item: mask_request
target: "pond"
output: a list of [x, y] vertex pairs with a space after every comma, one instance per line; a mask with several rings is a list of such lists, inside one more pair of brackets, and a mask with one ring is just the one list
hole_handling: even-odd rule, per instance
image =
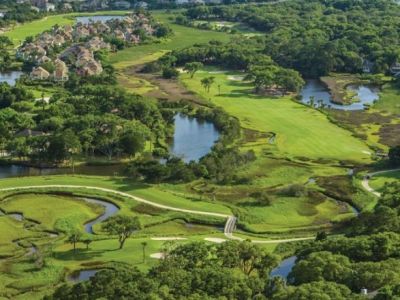
[[75, 283], [83, 281], [88, 280], [96, 274], [101, 269], [88, 269], [86, 270], [82, 270], [72, 273], [72, 274], [68, 279], [73, 282]]
[[88, 198], [78, 198], [86, 202], [93, 204], [99, 205], [104, 207], [104, 213], [100, 216], [92, 221], [89, 222], [85, 224], [85, 232], [90, 233], [88, 234], [93, 234], [93, 227], [94, 225], [104, 221], [115, 214], [119, 211], [119, 207], [114, 204], [113, 203], [101, 200]]
[[174, 155], [182, 158], [186, 163], [192, 160], [197, 161], [202, 157], [209, 153], [211, 149], [219, 137], [219, 133], [214, 124], [206, 121], [201, 121], [195, 118], [189, 117], [182, 114], [177, 114], [175, 117], [175, 129], [173, 139], [170, 145], [170, 152]]
[[25, 72], [19, 71], [12, 71], [8, 72], [0, 72], [0, 82], [5, 82], [12, 86], [14, 86], [16, 82], [24, 73]]
[[87, 24], [91, 22], [95, 22], [99, 21], [104, 23], [112, 19], [124, 19], [125, 17], [126, 16], [122, 16], [114, 15], [116, 16], [104, 15], [100, 15], [96, 16], [86, 16], [76, 17], [76, 22], [79, 23]]
[[273, 277], [279, 276], [283, 278], [287, 279], [288, 276], [296, 262], [297, 257], [295, 256], [291, 256], [281, 261], [281, 262], [278, 267], [277, 267], [271, 271], [270, 276]]
[[374, 86], [368, 85], [349, 85], [347, 89], [357, 94], [357, 96], [360, 101], [347, 105], [341, 105], [333, 103], [330, 93], [326, 86], [319, 80], [311, 79], [313, 80], [307, 80], [305, 85], [301, 93], [301, 101], [304, 103], [309, 104], [312, 96], [314, 98], [314, 102], [317, 106], [320, 99], [324, 105], [324, 106], [335, 109], [340, 110], [363, 110], [365, 105], [373, 104], [374, 101], [379, 99], [379, 88]]

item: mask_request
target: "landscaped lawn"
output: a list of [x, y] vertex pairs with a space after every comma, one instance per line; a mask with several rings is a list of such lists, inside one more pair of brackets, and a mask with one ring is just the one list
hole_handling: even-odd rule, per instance
[[390, 172], [376, 175], [371, 178], [369, 183], [372, 188], [378, 191], [381, 191], [385, 183], [388, 182], [399, 181], [400, 179], [400, 171], [393, 171], [395, 172]]
[[110, 55], [110, 62], [118, 69], [122, 69], [131, 66], [141, 64], [155, 60], [167, 52], [172, 50], [179, 49], [190, 46], [197, 43], [205, 43], [211, 40], [217, 40], [222, 42], [227, 41], [233, 36], [226, 33], [207, 30], [202, 30], [183, 26], [175, 24], [169, 20], [170, 14], [163, 12], [154, 12], [152, 15], [158, 20], [169, 25], [173, 32], [173, 36], [160, 43], [155, 43], [127, 48], [115, 54]]
[[[258, 96], [253, 93], [251, 85], [247, 83], [229, 79], [242, 74], [234, 73], [222, 73], [203, 71], [196, 74], [192, 80], [187, 74], [182, 74], [181, 79], [188, 88], [194, 91], [204, 98], [209, 100], [219, 106], [223, 107], [226, 111], [240, 120], [242, 127], [249, 129], [266, 133], [271, 132], [276, 133], [276, 140], [270, 144], [266, 138], [261, 148], [275, 153], [277, 156], [303, 160], [336, 161], [351, 161], [359, 163], [370, 163], [370, 149], [360, 140], [352, 136], [350, 132], [341, 128], [330, 122], [326, 116], [318, 111], [296, 102], [287, 97], [275, 98], [263, 96]], [[204, 90], [200, 83], [201, 78], [215, 76], [215, 81], [209, 93]], [[220, 96], [218, 86], [220, 86], [221, 94]]]
[[76, 13], [64, 14], [48, 16], [39, 20], [37, 20], [19, 25], [12, 29], [6, 32], [4, 35], [10, 38], [13, 42], [15, 46], [19, 46], [28, 36], [34, 36], [52, 28], [55, 24], [62, 26], [62, 25], [73, 24], [75, 23], [75, 16], [83, 16], [106, 15], [123, 15], [127, 13], [127, 11], [100, 11], [102, 12], [90, 13]]
[[399, 89], [389, 84], [388, 84], [383, 87], [383, 88], [380, 94], [380, 99], [373, 106], [374, 109], [377, 109], [384, 112], [395, 114], [400, 114], [400, 94]]

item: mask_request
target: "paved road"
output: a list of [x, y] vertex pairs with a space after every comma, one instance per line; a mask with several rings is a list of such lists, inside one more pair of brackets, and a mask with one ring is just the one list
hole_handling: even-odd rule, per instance
[[[77, 188], [82, 189], [103, 191], [108, 193], [117, 195], [132, 199], [138, 202], [147, 204], [151, 206], [168, 210], [181, 212], [199, 215], [211, 216], [218, 217], [226, 219], [224, 230], [224, 234], [228, 239], [241, 240], [245, 240], [239, 237], [236, 237], [233, 235], [236, 225], [237, 218], [231, 215], [224, 214], [218, 213], [201, 211], [186, 209], [178, 208], [174, 207], [153, 202], [140, 197], [134, 196], [130, 194], [110, 189], [105, 188], [88, 186], [72, 185], [37, 185], [33, 186], [29, 186], [8, 188], [4, 188], [0, 189], [0, 192], [3, 192], [44, 188], [52, 189], [50, 188], [70, 189]], [[312, 239], [315, 237], [303, 237], [301, 238], [282, 239], [276, 240], [250, 240], [254, 243], [280, 243], [296, 241]]]
[[381, 195], [381, 193], [380, 193], [375, 190], [369, 185], [369, 181], [373, 176], [381, 174], [393, 172], [398, 171], [400, 171], [400, 167], [399, 169], [395, 169], [379, 171], [367, 174], [363, 179], [362, 181], [362, 185], [365, 190], [374, 194], [375, 196], [380, 197]]

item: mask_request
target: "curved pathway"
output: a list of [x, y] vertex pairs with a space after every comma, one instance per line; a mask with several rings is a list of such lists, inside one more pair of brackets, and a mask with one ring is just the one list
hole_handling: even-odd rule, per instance
[[[240, 240], [244, 240], [243, 238], [233, 236], [233, 232], [236, 226], [237, 218], [231, 215], [224, 214], [220, 213], [200, 211], [187, 209], [179, 208], [174, 207], [153, 202], [140, 197], [136, 196], [123, 192], [117, 191], [112, 189], [97, 187], [90, 186], [70, 185], [37, 185], [33, 186], [28, 186], [8, 188], [4, 188], [0, 189], [0, 192], [6, 192], [13, 191], [34, 189], [45, 188], [68, 188], [74, 188], [90, 190], [95, 190], [109, 193], [121, 196], [127, 198], [132, 199], [138, 202], [143, 203], [159, 208], [174, 211], [192, 214], [218, 217], [226, 219], [226, 223], [224, 229], [224, 235], [229, 239]], [[274, 240], [250, 240], [254, 243], [266, 243], [264, 244], [279, 243], [306, 240], [312, 239], [315, 237], [303, 237], [301, 238], [280, 239]]]
[[400, 171], [400, 168], [396, 169], [395, 169], [379, 171], [371, 173], [369, 173], [366, 175], [364, 177], [361, 184], [365, 190], [373, 194], [378, 197], [382, 196], [381, 195], [381, 193], [380, 193], [375, 190], [369, 185], [369, 181], [373, 176], [381, 174], [393, 172]]

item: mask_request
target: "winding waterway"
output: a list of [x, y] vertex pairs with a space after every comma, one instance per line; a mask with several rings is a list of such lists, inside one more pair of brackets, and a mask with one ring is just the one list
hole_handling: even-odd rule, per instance
[[95, 219], [85, 224], [84, 228], [86, 233], [92, 234], [94, 233], [93, 228], [93, 226], [106, 220], [110, 217], [114, 215], [119, 211], [119, 207], [114, 204], [113, 203], [97, 199], [87, 198], [78, 198], [88, 203], [99, 205], [104, 207], [104, 213]]
[[379, 88], [374, 86], [368, 85], [351, 85], [347, 86], [348, 90], [356, 94], [360, 102], [356, 102], [346, 105], [342, 105], [336, 104], [332, 102], [332, 98], [330, 93], [326, 86], [320, 81], [315, 79], [306, 80], [306, 84], [303, 89], [301, 93], [301, 101], [306, 104], [310, 104], [311, 99], [314, 98], [314, 103], [317, 107], [321, 106], [320, 101], [324, 107], [328, 107], [333, 109], [349, 111], [359, 110], [363, 110], [365, 107], [365, 105], [372, 105], [375, 101], [379, 99]]

